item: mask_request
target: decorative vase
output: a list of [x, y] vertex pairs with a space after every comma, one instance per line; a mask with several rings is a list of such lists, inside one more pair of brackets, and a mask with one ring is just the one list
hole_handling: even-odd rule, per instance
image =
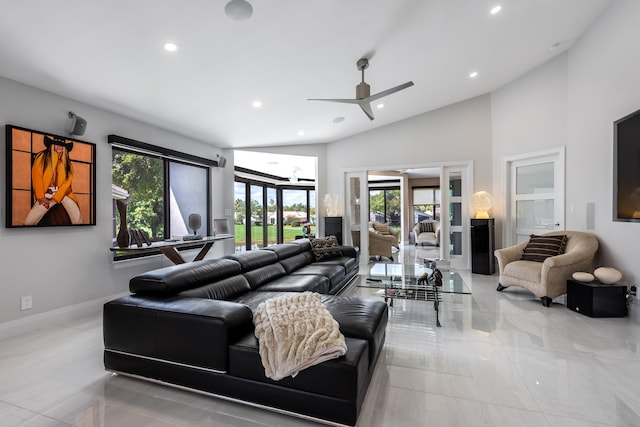
[[120, 223], [119, 228], [117, 235], [116, 240], [118, 247], [125, 248], [129, 247], [131, 241], [129, 232], [127, 228], [127, 204], [120, 200], [116, 200], [116, 204], [118, 211], [120, 219]]
[[614, 284], [618, 282], [622, 279], [622, 273], [618, 270], [614, 268], [610, 267], [599, 267], [594, 272], [594, 276], [601, 282], [605, 284]]

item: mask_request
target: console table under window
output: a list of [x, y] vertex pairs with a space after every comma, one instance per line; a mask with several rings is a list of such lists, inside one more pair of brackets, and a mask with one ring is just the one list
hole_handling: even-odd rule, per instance
[[169, 240], [154, 242], [150, 245], [143, 244], [142, 246], [133, 245], [125, 248], [117, 247], [109, 248], [113, 252], [119, 252], [131, 254], [142, 254], [146, 253], [151, 254], [160, 252], [175, 264], [181, 264], [186, 262], [178, 250], [179, 249], [196, 248], [200, 247], [200, 250], [193, 260], [194, 261], [202, 260], [207, 254], [216, 241], [231, 239], [235, 236], [229, 234], [224, 235], [209, 236], [194, 240]]

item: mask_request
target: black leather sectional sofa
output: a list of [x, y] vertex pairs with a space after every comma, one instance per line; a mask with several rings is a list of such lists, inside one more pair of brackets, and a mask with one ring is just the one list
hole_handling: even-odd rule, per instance
[[[198, 261], [154, 270], [132, 278], [129, 285], [132, 294], [106, 303], [104, 307], [104, 364], [108, 371], [196, 390], [229, 399], [331, 424], [354, 425], [384, 343], [388, 312], [385, 302], [336, 295], [354, 278], [358, 271], [359, 254], [356, 248], [341, 246], [342, 256], [316, 262], [309, 240], [302, 239], [259, 250], [230, 255], [220, 259]], [[261, 302], [273, 297], [302, 291], [311, 291], [323, 294], [322, 301], [338, 323], [347, 343], [347, 354], [303, 370], [296, 376], [274, 381], [266, 377], [261, 361], [257, 339], [254, 335], [253, 313]]]

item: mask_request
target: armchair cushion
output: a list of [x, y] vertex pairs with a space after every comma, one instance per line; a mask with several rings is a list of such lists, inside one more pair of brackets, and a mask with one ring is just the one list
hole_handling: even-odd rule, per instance
[[541, 262], [550, 257], [564, 253], [567, 239], [567, 235], [552, 235], [538, 236], [532, 234], [523, 252], [521, 260]]
[[419, 225], [419, 229], [421, 233], [424, 232], [435, 232], [435, 227], [433, 222], [428, 221], [426, 222], [420, 222]]
[[373, 222], [372, 224], [375, 231], [379, 232], [381, 234], [386, 235], [390, 235], [390, 229], [388, 225], [383, 223]]

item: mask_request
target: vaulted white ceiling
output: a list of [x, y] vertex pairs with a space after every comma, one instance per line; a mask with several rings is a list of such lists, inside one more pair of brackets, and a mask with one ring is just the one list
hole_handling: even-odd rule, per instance
[[[227, 0], [91, 0], [31, 0], [6, 3], [0, 16], [0, 75], [222, 147], [239, 147], [326, 142], [382, 126], [494, 90], [570, 47], [606, 6], [610, 0], [253, 0], [253, 16], [246, 22], [234, 22], [223, 13]], [[310, 98], [353, 98], [360, 75], [355, 62], [363, 56], [371, 60], [365, 76], [373, 94], [410, 80], [416, 85], [382, 99], [384, 109], [374, 108], [375, 120], [371, 122], [356, 105], [306, 101]], [[162, 48], [168, 40], [177, 44], [178, 50], [170, 54]], [[490, 9], [500, 3], [502, 12], [491, 16]], [[259, 109], [251, 106], [255, 100], [263, 102]], [[472, 71], [479, 73], [476, 78], [468, 78]], [[333, 123], [340, 116], [345, 121]]]

